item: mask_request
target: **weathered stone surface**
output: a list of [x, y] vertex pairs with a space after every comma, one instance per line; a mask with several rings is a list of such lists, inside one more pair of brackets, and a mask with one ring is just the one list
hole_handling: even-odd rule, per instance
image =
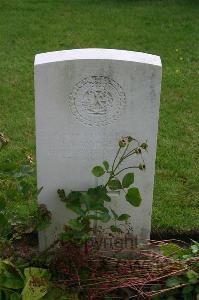
[[134, 232], [140, 240], [149, 238], [152, 206], [156, 148], [156, 140], [158, 128], [159, 104], [161, 77], [161, 62], [159, 57], [153, 55], [128, 51], [105, 49], [79, 49], [38, 54], [35, 59], [35, 82], [36, 116], [37, 166], [37, 175], [38, 187], [43, 186], [43, 190], [39, 196], [39, 202], [46, 204], [53, 214], [53, 222], [50, 229], [40, 234], [40, 247], [44, 248], [51, 243], [66, 222], [72, 215], [57, 198], [57, 188], [64, 188], [68, 190], [84, 190], [99, 183], [92, 175], [90, 171], [94, 165], [98, 164], [105, 160], [111, 160], [116, 149], [118, 140], [121, 136], [131, 135], [141, 141], [147, 141], [150, 150], [144, 157], [146, 165], [146, 171], [142, 172], [138, 170], [135, 174], [135, 184], [140, 190], [143, 200], [142, 205], [138, 208], [131, 207], [123, 198], [114, 200], [116, 210], [130, 214]]

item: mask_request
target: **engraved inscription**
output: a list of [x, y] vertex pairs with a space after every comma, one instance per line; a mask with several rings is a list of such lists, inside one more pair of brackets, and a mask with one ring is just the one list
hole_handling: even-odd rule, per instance
[[74, 115], [77, 119], [85, 124], [92, 126], [104, 126], [109, 124], [113, 121], [119, 118], [125, 105], [126, 101], [125, 93], [120, 85], [114, 80], [104, 76], [91, 76], [86, 78], [85, 78], [75, 85], [71, 94], [69, 97], [69, 102], [71, 110]]

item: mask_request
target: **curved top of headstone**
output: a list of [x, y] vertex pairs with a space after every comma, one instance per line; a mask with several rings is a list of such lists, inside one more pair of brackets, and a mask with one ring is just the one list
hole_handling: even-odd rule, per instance
[[138, 52], [123, 50], [110, 49], [92, 48], [86, 49], [78, 49], [58, 51], [42, 53], [35, 56], [35, 65], [45, 64], [49, 63], [65, 61], [72, 60], [86, 60], [84, 59], [93, 60], [100, 60], [98, 59], [107, 60], [130, 61], [147, 64], [156, 65], [161, 67], [161, 62], [160, 57], [155, 55]]

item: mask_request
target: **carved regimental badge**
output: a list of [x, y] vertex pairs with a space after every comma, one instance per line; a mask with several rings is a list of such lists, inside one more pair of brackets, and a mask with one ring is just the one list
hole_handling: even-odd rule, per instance
[[119, 118], [125, 105], [126, 101], [125, 93], [120, 85], [114, 80], [104, 76], [92, 76], [85, 78], [75, 85], [71, 94], [69, 97], [69, 101], [72, 112], [77, 119], [85, 124], [92, 126], [104, 126], [109, 124], [113, 121]]

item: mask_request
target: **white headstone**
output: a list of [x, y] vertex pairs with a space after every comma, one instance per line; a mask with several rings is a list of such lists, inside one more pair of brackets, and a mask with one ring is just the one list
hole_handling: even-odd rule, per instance
[[37, 153], [37, 180], [38, 188], [42, 186], [43, 190], [39, 196], [39, 202], [45, 204], [52, 213], [53, 219], [51, 227], [40, 234], [40, 247], [44, 248], [50, 244], [62, 229], [67, 220], [73, 217], [72, 213], [68, 211], [58, 198], [57, 193], [57, 188], [63, 188], [68, 191], [75, 190], [83, 191], [98, 184], [91, 172], [92, 167], [106, 160], [111, 160], [117, 148], [117, 144], [120, 137], [129, 135], [141, 141], [147, 141], [148, 147], [148, 152], [145, 156], [146, 171], [142, 172], [138, 170], [135, 174], [135, 185], [139, 188], [143, 200], [140, 208], [134, 208], [123, 199], [113, 199], [116, 211], [130, 214], [134, 232], [140, 241], [149, 238], [150, 231], [156, 152], [156, 143], [158, 127], [159, 105], [161, 78], [161, 62], [158, 56], [130, 51], [106, 49], [78, 49], [45, 53], [36, 55], [35, 62], [36, 129]]

